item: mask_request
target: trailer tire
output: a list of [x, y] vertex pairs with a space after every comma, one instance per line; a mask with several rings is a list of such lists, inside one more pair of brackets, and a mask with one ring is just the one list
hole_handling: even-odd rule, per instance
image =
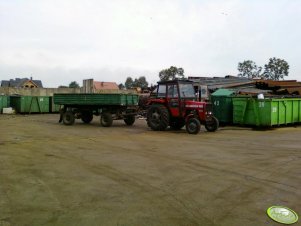
[[166, 107], [162, 105], [153, 105], [148, 109], [147, 116], [147, 124], [152, 130], [157, 131], [163, 131], [168, 127], [169, 123], [169, 113]]
[[217, 118], [213, 116], [211, 118], [206, 120], [205, 125], [205, 127], [208, 132], [213, 132], [217, 130], [219, 126], [219, 122]]
[[68, 112], [63, 113], [63, 123], [66, 125], [73, 125], [75, 121], [75, 117], [73, 113], [70, 111], [66, 111]]
[[187, 122], [186, 123], [186, 131], [190, 134], [198, 134], [200, 130], [200, 121], [198, 119], [194, 118], [189, 118]]
[[135, 115], [129, 115], [131, 116], [127, 116], [124, 118], [124, 122], [127, 124], [125, 125], [132, 126], [134, 124], [135, 120]]
[[107, 112], [105, 112], [101, 114], [100, 122], [103, 127], [110, 127], [112, 125], [113, 121], [111, 113]]
[[84, 123], [88, 124], [89, 123], [93, 120], [93, 113], [90, 111], [83, 111], [81, 114], [81, 119]]

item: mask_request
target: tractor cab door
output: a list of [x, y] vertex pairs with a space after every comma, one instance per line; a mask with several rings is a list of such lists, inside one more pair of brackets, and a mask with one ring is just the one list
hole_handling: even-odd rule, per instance
[[167, 99], [168, 107], [170, 110], [172, 117], [179, 117], [180, 115], [181, 107], [181, 103], [179, 99], [178, 87], [177, 84], [168, 84], [167, 87]]

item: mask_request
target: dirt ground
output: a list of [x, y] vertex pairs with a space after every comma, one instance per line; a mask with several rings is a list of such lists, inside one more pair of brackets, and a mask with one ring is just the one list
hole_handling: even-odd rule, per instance
[[99, 118], [95, 118], [89, 126], [78, 121], [72, 127], [58, 124], [58, 115], [18, 115], [12, 116], [0, 115], [0, 226], [83, 225], [93, 226], [104, 225], [140, 226], [144, 225], [183, 226], [197, 225], [206, 226], [242, 226], [279, 225], [267, 217], [266, 212], [267, 208], [273, 205], [284, 205], [301, 214], [301, 126], [280, 128], [263, 131], [239, 127], [224, 127], [213, 133], [202, 131], [197, 135], [188, 135], [185, 130], [157, 132], [149, 130], [144, 120], [137, 120], [133, 127], [128, 127], [121, 121], [114, 121], [113, 127], [105, 128], [100, 126]]

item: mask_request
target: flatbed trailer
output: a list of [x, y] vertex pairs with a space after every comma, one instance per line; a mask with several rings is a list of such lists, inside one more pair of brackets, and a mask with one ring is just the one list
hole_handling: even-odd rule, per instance
[[133, 125], [135, 121], [135, 117], [138, 111], [138, 101], [139, 99], [137, 94], [109, 93], [96, 94], [84, 93], [79, 94], [54, 94], [54, 104], [61, 106], [60, 111], [60, 118], [59, 122], [62, 122], [66, 125], [73, 125], [76, 119], [81, 119], [85, 123], [89, 123], [93, 120], [93, 115], [100, 116], [100, 122], [102, 126], [106, 127], [110, 127], [114, 120], [123, 120], [128, 125]]

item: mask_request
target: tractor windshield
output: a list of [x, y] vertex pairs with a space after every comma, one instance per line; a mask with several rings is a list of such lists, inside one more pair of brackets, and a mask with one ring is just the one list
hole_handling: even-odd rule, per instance
[[192, 84], [179, 84], [179, 88], [181, 97], [184, 98], [195, 98], [195, 92], [193, 87]]

